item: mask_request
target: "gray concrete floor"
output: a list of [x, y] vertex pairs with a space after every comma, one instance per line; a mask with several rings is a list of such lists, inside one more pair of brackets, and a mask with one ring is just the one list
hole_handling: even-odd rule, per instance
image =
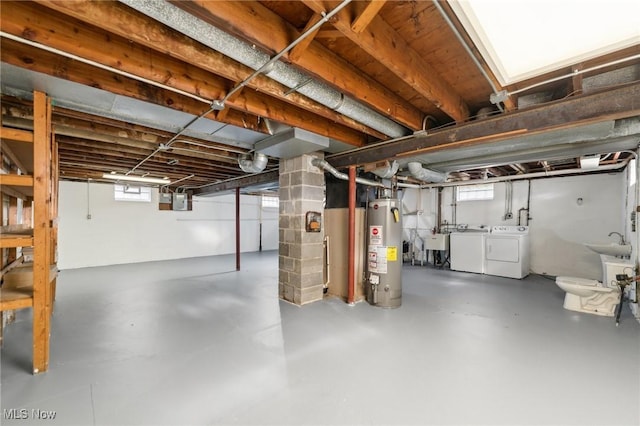
[[[360, 303], [351, 307], [333, 298], [299, 308], [277, 299], [277, 252], [244, 254], [242, 272], [235, 272], [234, 257], [227, 256], [61, 271], [58, 283], [58, 298], [53, 316], [50, 372], [36, 376], [30, 375], [31, 312], [20, 311], [16, 322], [7, 328], [2, 353], [1, 392], [2, 424], [156, 425], [283, 424], [329, 424], [352, 425], [431, 424], [640, 425], [640, 326], [626, 307], [619, 328], [611, 318], [569, 312], [562, 308], [564, 294], [552, 281], [538, 276], [517, 280], [405, 265], [403, 273], [403, 306], [391, 311]], [[55, 420], [35, 420], [33, 410], [56, 411]], [[8, 420], [10, 408], [26, 414], [27, 420]]]

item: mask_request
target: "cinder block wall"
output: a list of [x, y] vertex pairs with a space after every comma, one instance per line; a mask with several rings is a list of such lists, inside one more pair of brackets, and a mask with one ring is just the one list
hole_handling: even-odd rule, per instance
[[314, 156], [321, 157], [321, 153], [280, 160], [279, 193], [280, 201], [279, 224], [279, 293], [281, 299], [300, 305], [323, 299], [323, 249], [324, 227], [321, 228], [321, 232], [306, 232], [305, 215], [308, 211], [323, 212], [325, 191], [324, 172], [311, 164], [311, 160]]

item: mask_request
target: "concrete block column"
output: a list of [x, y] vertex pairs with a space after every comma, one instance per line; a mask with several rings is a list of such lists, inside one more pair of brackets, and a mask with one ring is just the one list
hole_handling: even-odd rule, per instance
[[279, 197], [280, 201], [279, 220], [279, 295], [281, 299], [300, 305], [323, 299], [323, 253], [324, 225], [320, 232], [306, 232], [305, 219], [307, 212], [312, 211], [323, 213], [325, 192], [324, 172], [310, 164], [313, 156], [323, 158], [322, 154], [306, 154], [292, 159], [281, 159], [279, 171]]

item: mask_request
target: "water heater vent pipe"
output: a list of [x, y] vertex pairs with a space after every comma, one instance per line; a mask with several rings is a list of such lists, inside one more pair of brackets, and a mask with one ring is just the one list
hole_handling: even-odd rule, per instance
[[[325, 160], [321, 159], [317, 157], [311, 157], [311, 164], [316, 167], [320, 168], [331, 173], [335, 177], [342, 180], [348, 181], [350, 177], [346, 174], [340, 172], [332, 166]], [[383, 183], [363, 178], [357, 177], [354, 180], [358, 183], [370, 186], [378, 187], [383, 188], [387, 188], [382, 184]]]

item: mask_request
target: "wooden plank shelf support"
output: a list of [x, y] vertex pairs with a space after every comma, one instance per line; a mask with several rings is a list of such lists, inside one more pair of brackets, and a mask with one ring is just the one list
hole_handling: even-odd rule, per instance
[[25, 130], [16, 129], [5, 127], [1, 127], [0, 132], [0, 139], [5, 140], [17, 141], [18, 142], [33, 143], [34, 139], [33, 132]]
[[0, 248], [6, 248], [29, 247], [33, 247], [33, 237], [29, 236], [19, 235], [3, 234], [0, 239]]
[[33, 291], [21, 290], [15, 290], [0, 290], [0, 311], [16, 310], [18, 309], [31, 308], [33, 305]]
[[27, 175], [4, 174], [0, 174], [0, 186], [14, 186], [29, 187], [33, 186], [34, 180], [33, 176]]

